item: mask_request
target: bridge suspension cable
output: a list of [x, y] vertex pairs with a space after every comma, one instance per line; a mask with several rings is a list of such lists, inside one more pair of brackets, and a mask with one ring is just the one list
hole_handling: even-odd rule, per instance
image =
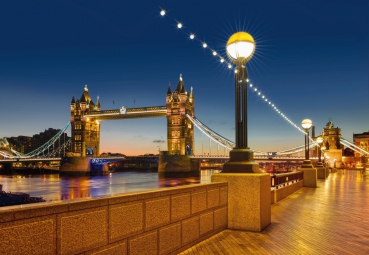
[[54, 156], [59, 153], [64, 149], [71, 144], [72, 140], [72, 138], [70, 138], [55, 150], [52, 151], [47, 154], [41, 156], [40, 158], [48, 158], [52, 156]]
[[[195, 117], [193, 117], [188, 114], [186, 114], [187, 118], [203, 133], [218, 144], [228, 149], [232, 149], [235, 147], [235, 143], [224, 137], [212, 130]], [[254, 152], [260, 155], [267, 155], [267, 152], [255, 151]]]
[[341, 138], [340, 141], [341, 144], [347, 147], [348, 147], [361, 155], [365, 155], [365, 156], [369, 155], [369, 152], [358, 146], [352, 143], [351, 143], [345, 139], [343, 138]]
[[42, 145], [38, 148], [30, 152], [25, 154], [21, 154], [21, 153], [12, 149], [10, 150], [17, 156], [13, 156], [10, 158], [18, 158], [16, 157], [23, 158], [31, 158], [39, 155], [45, 151], [55, 143], [62, 135], [69, 126], [70, 124], [70, 122], [68, 122], [63, 128], [48, 141], [44, 144]]

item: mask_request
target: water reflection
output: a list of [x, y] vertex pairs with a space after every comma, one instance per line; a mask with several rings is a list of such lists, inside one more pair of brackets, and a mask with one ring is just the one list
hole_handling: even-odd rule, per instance
[[48, 175], [26, 175], [0, 176], [0, 182], [3, 186], [3, 190], [15, 192], [24, 192], [28, 193], [32, 196], [41, 196], [47, 201], [53, 201], [64, 200], [88, 197], [102, 197], [116, 194], [149, 190], [160, 188], [199, 183], [207, 183], [211, 181], [211, 175], [220, 171], [218, 170], [202, 170], [199, 174], [191, 175], [159, 175], [155, 172], [117, 172], [104, 176], [87, 176], [69, 177], [52, 174]]

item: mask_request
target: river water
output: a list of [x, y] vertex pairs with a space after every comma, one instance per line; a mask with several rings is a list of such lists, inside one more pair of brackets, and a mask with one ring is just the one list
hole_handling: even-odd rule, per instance
[[42, 197], [47, 201], [56, 201], [80, 198], [89, 197], [102, 197], [117, 194], [134, 192], [174, 186], [201, 183], [206, 183], [211, 181], [211, 175], [220, 171], [217, 170], [202, 170], [199, 177], [173, 177], [169, 178], [159, 177], [158, 172], [117, 172], [102, 176], [88, 176], [72, 177], [60, 176], [57, 174], [33, 175], [0, 175], [0, 183], [3, 187], [3, 190], [9, 192], [24, 192], [29, 194], [33, 197]]

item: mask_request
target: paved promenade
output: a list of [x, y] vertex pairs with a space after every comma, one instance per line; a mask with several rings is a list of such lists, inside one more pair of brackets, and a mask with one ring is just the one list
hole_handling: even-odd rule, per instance
[[327, 180], [318, 180], [318, 188], [304, 188], [272, 206], [272, 222], [265, 230], [259, 233], [251, 232], [226, 230], [179, 254], [236, 254], [240, 255], [247, 254], [351, 254], [359, 255], [369, 253], [369, 172], [363, 174], [355, 170], [339, 170], [335, 173], [331, 173]]

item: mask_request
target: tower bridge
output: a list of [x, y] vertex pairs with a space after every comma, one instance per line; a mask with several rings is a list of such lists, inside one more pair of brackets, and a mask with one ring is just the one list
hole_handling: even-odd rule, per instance
[[72, 136], [71, 148], [72, 156], [79, 156], [84, 157], [88, 155], [96, 156], [100, 155], [100, 122], [104, 121], [124, 119], [140, 118], [167, 117], [167, 146], [169, 154], [185, 155], [190, 154], [194, 141], [194, 127], [186, 115], [194, 116], [194, 96], [192, 88], [189, 94], [186, 90], [181, 75], [176, 89], [172, 92], [169, 85], [166, 96], [166, 105], [162, 106], [153, 106], [134, 108], [127, 108], [123, 105], [120, 109], [106, 110], [101, 110], [100, 101], [98, 96], [96, 106], [90, 96], [88, 89], [86, 85], [80, 98], [76, 100], [73, 94], [70, 109], [70, 117]]
[[[129, 108], [123, 106], [117, 109], [101, 110], [99, 96], [94, 104], [86, 84], [80, 99], [73, 95], [70, 105], [70, 122], [64, 127], [51, 139], [39, 148], [27, 154], [22, 154], [7, 147], [5, 142], [0, 143], [0, 155], [5, 159], [18, 160], [16, 159], [50, 158], [55, 156], [57, 152], [70, 145], [70, 150], [62, 161], [61, 171], [67, 171], [87, 172], [91, 170], [91, 161], [100, 156], [100, 128], [101, 122], [106, 121], [123, 119], [144, 118], [166, 117], [167, 127], [167, 151], [161, 151], [159, 157], [159, 171], [186, 171], [193, 170], [198, 171], [201, 160], [206, 157], [197, 157], [193, 155], [194, 139], [194, 127], [196, 126], [201, 132], [220, 145], [228, 149], [234, 149], [235, 143], [216, 133], [195, 117], [195, 99], [192, 86], [189, 93], [185, 88], [181, 74], [177, 86], [172, 92], [170, 85], [165, 96], [165, 105]], [[322, 134], [323, 142], [321, 147], [324, 151], [324, 155], [331, 157], [330, 162], [331, 166], [340, 167], [342, 160], [342, 152], [343, 146], [347, 147], [362, 155], [369, 155], [369, 152], [358, 146], [349, 142], [341, 136], [341, 130], [329, 120]], [[291, 155], [304, 151], [304, 145], [273, 153], [273, 160], [280, 160], [291, 161], [296, 160]], [[67, 141], [56, 150], [53, 146], [69, 125], [71, 126], [71, 139]], [[255, 160], [270, 160], [269, 152], [253, 151]], [[318, 146], [314, 139], [310, 137], [310, 148]], [[104, 164], [112, 161], [110, 159], [98, 165], [106, 169]], [[96, 166], [92, 167], [96, 170]]]

